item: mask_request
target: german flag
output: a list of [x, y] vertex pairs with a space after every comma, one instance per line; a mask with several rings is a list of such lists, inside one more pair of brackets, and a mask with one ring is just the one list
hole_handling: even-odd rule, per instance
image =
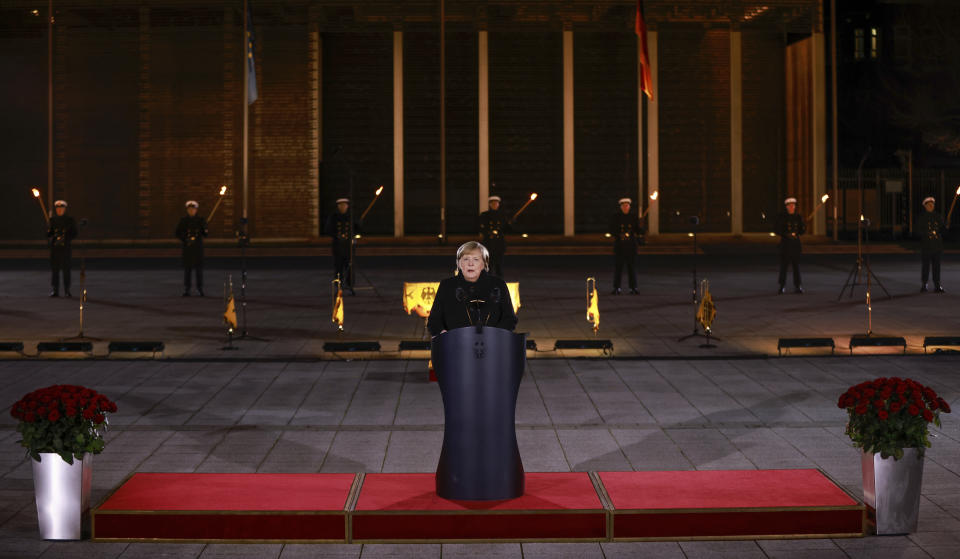
[[635, 32], [640, 39], [641, 44], [640, 63], [642, 67], [640, 79], [641, 79], [640, 87], [650, 100], [653, 100], [653, 88], [647, 42], [647, 31], [644, 17], [643, 0], [637, 0], [637, 4], [635, 22]]

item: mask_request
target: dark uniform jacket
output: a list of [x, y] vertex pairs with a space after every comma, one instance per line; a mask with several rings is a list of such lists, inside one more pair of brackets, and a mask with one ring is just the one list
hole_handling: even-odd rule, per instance
[[800, 241], [799, 237], [805, 233], [805, 224], [804, 220], [798, 213], [790, 214], [785, 211], [779, 214], [775, 226], [775, 233], [781, 237], [781, 247], [800, 249]]
[[54, 215], [50, 220], [47, 234], [49, 243], [51, 247], [59, 247], [70, 248], [71, 241], [76, 237], [78, 232], [75, 221], [72, 216], [66, 215], [60, 216]]
[[[445, 279], [440, 284], [432, 306], [427, 325], [431, 335], [438, 336], [442, 331], [475, 325], [481, 325], [511, 330], [515, 328], [518, 319], [514, 312], [510, 294], [504, 281], [483, 271], [476, 282], [470, 283], [460, 275]], [[470, 303], [481, 299], [483, 303]]]
[[[341, 214], [338, 210], [327, 219], [325, 226], [325, 234], [331, 237], [334, 245], [343, 244], [349, 244], [351, 240], [350, 217], [350, 212]], [[355, 221], [352, 233], [355, 235], [361, 233], [360, 227], [359, 223]]]
[[208, 232], [206, 218], [197, 214], [196, 216], [183, 216], [180, 220], [176, 230], [176, 237], [182, 241], [184, 248], [201, 248], [203, 244], [203, 238], [207, 236]]
[[613, 239], [615, 247], [620, 248], [636, 248], [644, 231], [640, 223], [638, 216], [632, 213], [624, 214], [618, 210], [612, 217], [609, 224], [608, 231]]
[[511, 223], [504, 215], [501, 210], [488, 210], [480, 214], [479, 219], [479, 230], [483, 244], [504, 243], [505, 233], [511, 232]]
[[945, 229], [943, 221], [938, 213], [934, 212], [924, 211], [919, 217], [917, 225], [917, 230], [921, 238], [921, 246], [923, 251], [928, 252], [942, 252], [943, 248], [943, 236]]

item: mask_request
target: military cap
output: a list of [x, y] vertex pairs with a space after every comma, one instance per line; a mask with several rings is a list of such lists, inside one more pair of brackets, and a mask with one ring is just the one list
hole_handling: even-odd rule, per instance
[[190, 200], [185, 203], [186, 208], [198, 208], [199, 206], [198, 202], [194, 200]]
[[928, 203], [935, 203], [935, 198], [931, 196], [925, 198], [922, 203], [924, 205]]
[[618, 204], [632, 204], [632, 199], [627, 197], [624, 197], [619, 200]]
[[54, 204], [55, 207], [64, 207], [64, 208], [68, 206], [67, 202], [63, 200], [56, 200]]
[[794, 197], [789, 197], [784, 200], [784, 204], [786, 205], [793, 204], [797, 204], [797, 199]]
[[500, 196], [492, 195], [494, 196], [489, 196], [488, 201], [489, 202], [494, 202], [492, 201], [500, 202], [502, 201]]
[[344, 198], [338, 198], [336, 201], [337, 204], [344, 203], [349, 203], [349, 198], [348, 198], [342, 197]]

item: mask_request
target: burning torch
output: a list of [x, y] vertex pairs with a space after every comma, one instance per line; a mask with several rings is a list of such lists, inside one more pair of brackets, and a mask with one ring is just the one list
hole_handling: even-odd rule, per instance
[[49, 227], [50, 218], [40, 194], [39, 188], [32, 188], [31, 191], [34, 198], [36, 199], [40, 206], [44, 217], [46, 221]]
[[218, 198], [207, 219], [208, 224], [214, 215], [219, 206], [228, 190], [227, 186], [223, 185], [220, 189]]
[[530, 196], [523, 206], [513, 215], [511, 221], [515, 221], [518, 217], [531, 203], [537, 199], [538, 194], [534, 192]]
[[808, 221], [812, 219], [819, 209], [824, 206], [824, 205], [829, 198], [829, 194], [824, 194], [821, 198], [820, 202], [812, 211], [807, 218]]
[[658, 199], [658, 194], [660, 193], [656, 190], [650, 194], [649, 198], [651, 202], [644, 211], [640, 218], [641, 219], [645, 218], [648, 213], [652, 207], [652, 206]]
[[955, 207], [958, 197], [960, 197], [960, 186], [958, 186], [954, 197], [947, 215], [946, 222], [947, 226], [949, 226], [951, 219], [952, 213]]
[[360, 220], [362, 222], [374, 205], [379, 198], [385, 188], [382, 185], [376, 190], [374, 199], [370, 203], [361, 215]]

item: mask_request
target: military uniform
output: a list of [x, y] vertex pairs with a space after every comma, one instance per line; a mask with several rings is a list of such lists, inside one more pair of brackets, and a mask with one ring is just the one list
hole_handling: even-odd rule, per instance
[[[60, 277], [62, 273], [65, 296], [70, 297], [71, 273], [71, 243], [78, 233], [75, 221], [71, 216], [65, 214], [61, 216], [55, 215], [50, 219], [47, 234], [50, 251], [51, 277], [51, 284], [52, 290], [50, 296], [55, 297], [59, 296]], [[55, 207], [67, 207], [66, 202], [59, 200], [55, 202]]]
[[[637, 281], [635, 267], [636, 257], [639, 240], [643, 232], [638, 216], [632, 212], [625, 214], [621, 211], [617, 211], [612, 217], [609, 224], [608, 233], [614, 239], [615, 271], [613, 283], [613, 294], [619, 294], [621, 290], [621, 277], [626, 266], [628, 283], [632, 294], [637, 294]], [[629, 204], [633, 202], [629, 199], [625, 198], [620, 200], [620, 204]]]
[[[800, 236], [805, 233], [805, 223], [803, 218], [796, 212], [792, 214], [785, 210], [778, 215], [775, 227], [775, 232], [781, 239], [779, 247], [780, 257], [779, 280], [779, 293], [783, 293], [786, 282], [787, 266], [792, 267], [795, 292], [803, 293], [801, 277], [798, 261], [802, 251], [801, 247]], [[789, 198], [785, 200], [785, 205], [796, 204], [796, 198]]]
[[[943, 237], [945, 230], [944, 222], [935, 211], [923, 211], [918, 220], [917, 229], [921, 237], [921, 254], [922, 266], [921, 275], [922, 285], [921, 290], [926, 292], [930, 272], [932, 268], [934, 287], [937, 292], [943, 292], [941, 281], [940, 266], [943, 249]], [[924, 204], [933, 203], [933, 198], [924, 199]]]
[[[349, 212], [343, 213], [337, 211], [330, 216], [325, 225], [325, 233], [331, 237], [335, 276], [340, 278], [342, 286], [353, 293], [352, 260], [352, 250], [353, 236], [361, 232], [359, 223], [355, 222], [351, 225]], [[343, 199], [339, 199], [337, 203], [344, 203]]]
[[[488, 249], [490, 256], [490, 273], [503, 278], [502, 263], [506, 248], [505, 234], [511, 231], [511, 222], [504, 215], [500, 209], [491, 209], [479, 214], [479, 230], [483, 245]], [[489, 201], [500, 201], [500, 197], [492, 196]]]
[[[197, 215], [191, 216], [187, 215], [181, 218], [175, 233], [182, 243], [182, 262], [184, 270], [184, 296], [190, 296], [191, 276], [195, 274], [197, 290], [200, 296], [204, 296], [203, 287], [203, 238], [208, 235], [208, 230], [206, 220], [203, 216]], [[187, 207], [198, 207], [196, 202], [191, 201], [187, 203]]]

